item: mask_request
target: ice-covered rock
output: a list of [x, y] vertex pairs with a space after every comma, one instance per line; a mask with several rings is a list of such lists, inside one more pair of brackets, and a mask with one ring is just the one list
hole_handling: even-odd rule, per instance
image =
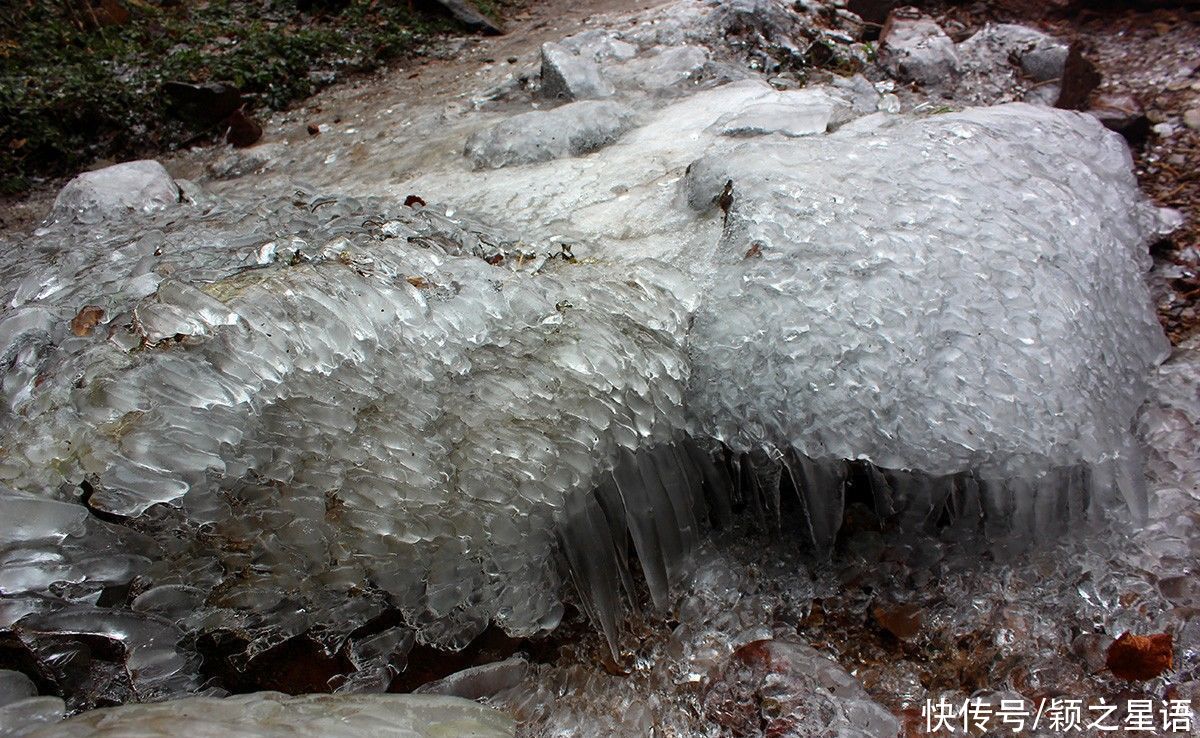
[[[813, 459], [869, 459], [881, 467], [948, 474], [972, 470], [988, 480], [1029, 479], [1077, 464], [1086, 465], [1096, 488], [1118, 487], [1135, 511], [1146, 508], [1130, 423], [1144, 395], [1144, 380], [1167, 348], [1140, 275], [1149, 265], [1142, 245], [1159, 229], [1156, 213], [1139, 202], [1124, 142], [1088, 117], [1016, 105], [946, 115], [859, 135], [852, 125], [812, 146], [807, 140], [751, 142], [693, 163], [685, 180], [690, 205], [704, 210], [732, 182], [732, 210], [715, 259], [724, 263], [693, 324], [690, 407], [701, 414], [700, 426], [735, 448], [790, 447]], [[1036, 211], [995, 206], [1001, 202], [1038, 202]], [[824, 177], [836, 165], [838, 178]]]
[[750, 105], [738, 111], [724, 115], [714, 123], [714, 128], [725, 136], [753, 136], [771, 134], [779, 134], [790, 137], [804, 136], [823, 133], [860, 115], [847, 100], [827, 89], [809, 88], [800, 90], [780, 92], [774, 99]]
[[113, 165], [97, 170], [80, 174], [65, 185], [56, 198], [51, 215], [52, 219], [75, 219], [92, 222], [100, 218], [117, 216], [128, 213], [145, 213], [169, 207], [179, 201], [179, 190], [174, 181], [160, 163], [151, 159]]
[[244, 149], [233, 149], [225, 156], [207, 167], [208, 175], [218, 179], [229, 179], [263, 171], [268, 168], [274, 166], [279, 159], [286, 151], [286, 145], [281, 143], [267, 143]]
[[64, 702], [61, 698], [50, 696], [33, 696], [11, 702], [0, 707], [0, 738], [23, 738], [37, 732], [45, 726], [56, 724], [63, 719], [65, 712]]
[[701, 47], [690, 45], [658, 48], [618, 65], [613, 65], [605, 69], [605, 74], [620, 89], [638, 89], [657, 92], [675, 91], [686, 92], [688, 83], [699, 79], [710, 59], [709, 51]]
[[600, 66], [591, 58], [580, 55], [556, 43], [548, 43], [543, 45], [541, 52], [542, 61], [541, 70], [541, 91], [543, 96], [554, 99], [581, 100], [610, 97], [614, 91], [612, 84], [602, 75]]
[[954, 43], [933, 19], [921, 16], [913, 17], [906, 14], [893, 14], [889, 19], [881, 35], [879, 49], [879, 61], [893, 76], [928, 86], [933, 86], [950, 81], [959, 70], [959, 58]]
[[492, 168], [537, 162], [569, 156], [577, 156], [593, 152], [611, 143], [632, 126], [634, 114], [629, 108], [613, 102], [584, 100], [567, 104], [547, 111], [533, 111], [514, 116], [488, 129], [478, 132], [467, 141], [464, 153], [476, 168]]
[[464, 699], [442, 696], [392, 695], [308, 695], [291, 697], [273, 691], [222, 698], [193, 698], [149, 704], [138, 704], [95, 710], [26, 734], [31, 738], [126, 738], [133, 735], [149, 738], [173, 738], [177, 736], [237, 736], [241, 738], [359, 738], [366, 735], [393, 738], [439, 738], [450, 735], [465, 738], [511, 738], [515, 731], [512, 719], [493, 709]]
[[973, 63], [1001, 66], [1016, 63], [1028, 77], [1036, 82], [1045, 82], [1061, 79], [1069, 50], [1068, 44], [1038, 30], [1014, 24], [989, 24], [957, 46], [960, 56], [971, 59]]
[[981, 104], [995, 103], [1018, 99], [1045, 105], [1054, 105], [1060, 94], [1059, 80], [1063, 78], [1069, 53], [1068, 44], [1038, 30], [1014, 24], [989, 24], [957, 46], [960, 63], [960, 75], [943, 86], [941, 91], [955, 99]]

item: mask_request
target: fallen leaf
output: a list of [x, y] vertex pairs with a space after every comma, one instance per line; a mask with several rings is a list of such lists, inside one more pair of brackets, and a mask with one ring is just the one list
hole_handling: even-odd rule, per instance
[[90, 335], [95, 326], [105, 318], [105, 311], [101, 307], [93, 305], [88, 305], [81, 309], [77, 315], [71, 321], [71, 328], [72, 332], [75, 336], [82, 337]]
[[1126, 632], [1109, 646], [1106, 659], [1106, 665], [1113, 674], [1119, 678], [1134, 681], [1147, 681], [1160, 675], [1171, 667], [1173, 660], [1173, 644], [1172, 635], [1168, 633], [1153, 634], [1146, 636], [1136, 635]]
[[417, 205], [424, 206], [426, 205], [426, 202], [420, 197], [416, 195], [408, 195], [405, 200], [404, 205], [409, 207], [413, 207]]
[[877, 623], [892, 635], [901, 640], [911, 640], [918, 635], [922, 627], [923, 611], [918, 605], [908, 604], [880, 603], [872, 606], [872, 614]]
[[432, 286], [430, 282], [419, 276], [411, 276], [406, 278], [406, 281], [413, 286], [419, 289], [426, 289]]

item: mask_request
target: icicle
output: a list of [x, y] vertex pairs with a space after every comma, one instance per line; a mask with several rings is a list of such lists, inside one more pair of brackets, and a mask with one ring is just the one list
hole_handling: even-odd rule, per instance
[[638, 461], [634, 454], [627, 450], [623, 450], [613, 472], [613, 477], [627, 513], [627, 522], [637, 555], [646, 579], [654, 606], [662, 611], [667, 607], [669, 596], [669, 578], [667, 573], [663, 548], [663, 540], [659, 533], [658, 513], [639, 469]]
[[712, 455], [699, 447], [695, 440], [689, 437], [681, 441], [680, 447], [684, 457], [689, 461], [698, 472], [703, 482], [703, 492], [709, 518], [714, 527], [722, 529], [727, 528], [732, 519], [732, 509], [731, 500], [732, 490], [728, 474], [714, 462]]
[[845, 503], [846, 464], [840, 460], [812, 460], [791, 450], [784, 454], [784, 462], [805, 518], [805, 523], [811, 543], [818, 552], [830, 552], [842, 522]]
[[613, 546], [613, 537], [608, 533], [609, 523], [597, 499], [591, 495], [577, 495], [566, 499], [563, 513], [558, 522], [558, 536], [583, 608], [591, 621], [601, 629], [615, 658], [618, 653], [619, 626], [617, 619], [623, 610], [618, 584], [620, 577], [619, 571], [626, 566]]

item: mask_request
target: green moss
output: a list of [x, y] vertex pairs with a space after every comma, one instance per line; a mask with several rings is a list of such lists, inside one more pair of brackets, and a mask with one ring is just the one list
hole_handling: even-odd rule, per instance
[[213, 0], [156, 5], [149, 0], [118, 0], [130, 15], [122, 24], [96, 27], [86, 9], [88, 0], [13, 0], [0, 19], [0, 193], [19, 192], [41, 177], [71, 174], [98, 158], [125, 159], [220, 133], [172, 116], [162, 91], [164, 81], [230, 82], [241, 88], [251, 108], [279, 109], [312, 93], [335, 77], [368, 71], [413, 52], [431, 36], [454, 29], [449, 21], [410, 11], [407, 0], [347, 0], [339, 10], [336, 2], [316, 3], [312, 12], [301, 12], [295, 0]]

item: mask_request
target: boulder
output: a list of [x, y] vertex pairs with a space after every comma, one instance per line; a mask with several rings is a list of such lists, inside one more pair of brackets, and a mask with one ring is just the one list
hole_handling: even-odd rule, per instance
[[609, 97], [614, 93], [614, 87], [602, 76], [600, 67], [594, 60], [572, 52], [567, 48], [555, 43], [547, 43], [542, 46], [542, 93], [545, 97], [570, 100], [580, 100]]
[[55, 200], [51, 214], [53, 220], [67, 219], [92, 220], [138, 212], [143, 213], [163, 209], [179, 202], [179, 189], [170, 175], [161, 164], [153, 160], [138, 160], [114, 165], [78, 175], [61, 190]]

